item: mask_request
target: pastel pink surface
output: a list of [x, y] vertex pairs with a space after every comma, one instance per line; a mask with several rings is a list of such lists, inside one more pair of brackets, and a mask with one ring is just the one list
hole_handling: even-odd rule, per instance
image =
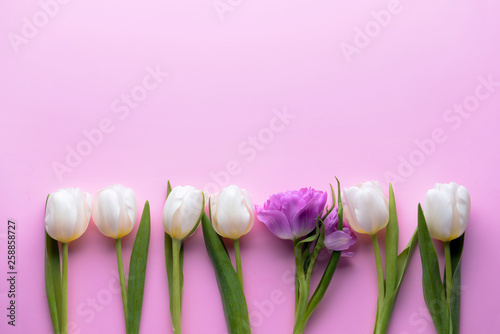
[[[146, 200], [151, 201], [152, 229], [141, 329], [141, 333], [172, 333], [163, 250], [162, 211], [168, 178], [175, 186], [188, 184], [211, 191], [231, 182], [248, 190], [255, 204], [262, 204], [271, 193], [307, 186], [327, 190], [336, 175], [345, 187], [366, 180], [379, 180], [387, 191], [389, 180], [394, 183], [400, 224], [400, 250], [406, 245], [416, 226], [417, 206], [434, 183], [455, 181], [470, 189], [472, 207], [462, 266], [462, 333], [495, 333], [500, 331], [497, 313], [500, 303], [497, 237], [500, 229], [496, 223], [499, 158], [500, 57], [498, 3], [492, 0], [450, 1], [373, 1], [369, 3], [282, 1], [260, 3], [248, 1], [73, 1], [55, 6], [53, 1], [2, 2], [0, 12], [7, 13], [0, 22], [0, 42], [1, 168], [1, 237], [0, 332], [5, 333], [51, 333], [51, 324], [45, 295], [43, 261], [44, 239], [44, 202], [48, 193], [63, 187], [79, 187], [93, 194], [103, 187], [119, 182], [135, 190], [141, 210]], [[124, 324], [113, 240], [103, 237], [92, 222], [84, 235], [69, 246], [69, 305], [71, 333], [124, 333]], [[293, 253], [291, 243], [277, 239], [259, 221], [241, 242], [246, 296], [254, 333], [291, 333], [293, 322]], [[369, 238], [359, 236], [354, 258], [343, 258], [324, 299], [309, 322], [306, 333], [371, 333], [375, 317], [377, 288], [375, 264]], [[228, 333], [214, 274], [200, 230], [185, 243], [184, 290], [182, 317], [184, 333]], [[422, 296], [419, 250], [415, 250], [394, 311], [389, 334], [435, 333]], [[6, 230], [7, 218], [17, 221], [17, 326], [7, 326]], [[128, 262], [136, 229], [123, 241], [124, 259]], [[27, 38], [25, 25], [35, 17], [39, 26]], [[41, 4], [52, 3], [51, 15], [44, 23]], [[220, 15], [214, 7], [222, 2], [231, 8]], [[67, 157], [71, 150], [80, 151], [80, 159]], [[127, 108], [124, 94], [135, 96]], [[465, 104], [460, 113], [453, 111], [455, 105]], [[441, 261], [443, 248], [437, 243]], [[94, 134], [91, 142], [84, 133]]]

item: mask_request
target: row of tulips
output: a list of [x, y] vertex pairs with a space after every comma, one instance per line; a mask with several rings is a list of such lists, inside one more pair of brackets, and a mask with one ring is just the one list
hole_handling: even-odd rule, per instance
[[[378, 294], [374, 333], [386, 333], [404, 275], [415, 246], [419, 243], [423, 272], [423, 293], [438, 334], [459, 333], [461, 261], [465, 229], [469, 220], [470, 198], [467, 189], [454, 183], [437, 185], [426, 193], [425, 210], [418, 206], [418, 225], [407, 247], [398, 255], [398, 236], [399, 232], [394, 193], [390, 185], [388, 199], [378, 182], [368, 182], [341, 190], [337, 180], [338, 201], [331, 186], [332, 203], [327, 206], [327, 193], [309, 188], [274, 194], [262, 205], [253, 206], [247, 191], [232, 185], [208, 198], [208, 216], [205, 212], [206, 197], [204, 193], [191, 186], [179, 186], [172, 189], [169, 182], [163, 213], [163, 225], [165, 232], [165, 256], [173, 331], [180, 334], [183, 279], [184, 240], [194, 233], [201, 222], [206, 248], [214, 268], [229, 333], [250, 333], [250, 325], [244, 292], [239, 240], [252, 229], [256, 215], [277, 238], [292, 240], [296, 263], [295, 310], [294, 333], [303, 333], [309, 318], [324, 296], [342, 255], [353, 255], [346, 251], [357, 241], [354, 232], [370, 235], [373, 243], [377, 272]], [[124, 274], [121, 241], [133, 228], [137, 219], [137, 201], [133, 191], [119, 184], [101, 190], [95, 195], [92, 204], [90, 195], [78, 189], [61, 189], [49, 195], [46, 204], [45, 224], [46, 228], [45, 275], [47, 296], [54, 332], [66, 334], [68, 330], [68, 283], [68, 243], [82, 235], [88, 226], [91, 216], [98, 229], [105, 235], [115, 240], [126, 330], [127, 334], [139, 333], [150, 232], [150, 209], [146, 201], [130, 259], [128, 284]], [[331, 256], [321, 278], [311, 296], [311, 275], [315, 268], [318, 255], [324, 248]], [[431, 238], [443, 241], [445, 253], [445, 273], [441, 280], [438, 259]], [[232, 266], [223, 238], [232, 239], [234, 246], [236, 269]], [[383, 267], [377, 234], [385, 228], [385, 268]], [[62, 243], [62, 274], [58, 243]]]

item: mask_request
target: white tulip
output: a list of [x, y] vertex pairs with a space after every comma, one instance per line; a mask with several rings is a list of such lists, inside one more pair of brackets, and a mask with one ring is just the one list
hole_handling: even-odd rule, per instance
[[45, 219], [45, 225], [47, 233], [54, 239], [63, 243], [67, 243], [78, 238], [84, 233], [88, 226], [91, 214], [91, 199], [90, 194], [83, 192], [78, 188], [74, 189], [70, 188], [64, 188], [50, 194], [46, 204]]
[[166, 233], [175, 239], [182, 240], [192, 234], [198, 226], [199, 224], [204, 207], [204, 196], [202, 191], [198, 190], [191, 186], [176, 186], [170, 193], [165, 203], [163, 214], [163, 225]]
[[235, 240], [249, 232], [253, 226], [254, 222], [254, 209], [247, 191], [234, 185], [231, 185], [221, 190], [221, 192], [212, 196], [211, 201], [211, 206], [212, 224], [215, 231], [221, 236]]
[[429, 190], [426, 195], [425, 201], [424, 214], [431, 237], [442, 241], [450, 241], [461, 236], [464, 232], [467, 226], [469, 218], [471, 201], [469, 193], [466, 188], [453, 182], [446, 184], [441, 184], [437, 183], [434, 188]]
[[376, 181], [369, 181], [349, 188], [345, 188], [342, 195], [344, 212], [345, 216], [349, 223], [350, 227], [359, 233], [369, 234], [373, 235], [386, 226], [389, 220], [389, 203], [388, 199], [384, 194], [380, 184]]
[[129, 233], [133, 228], [137, 219], [137, 203], [134, 191], [119, 184], [117, 184], [100, 190], [94, 197], [92, 208], [92, 216], [94, 222], [102, 234], [115, 239], [120, 239]]

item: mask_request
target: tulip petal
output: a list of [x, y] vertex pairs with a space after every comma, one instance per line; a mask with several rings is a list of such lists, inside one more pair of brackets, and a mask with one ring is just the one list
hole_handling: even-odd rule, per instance
[[120, 213], [120, 203], [118, 195], [112, 189], [106, 188], [101, 192], [99, 200], [97, 204], [100, 215], [100, 221], [96, 223], [100, 231], [106, 236], [116, 238], [118, 234], [118, 229]]
[[184, 187], [177, 186], [172, 190], [167, 199], [164, 206], [163, 215], [163, 223], [165, 231], [172, 237], [174, 238], [173, 230], [179, 230], [178, 225], [182, 223], [175, 221], [174, 216], [177, 211], [182, 204], [183, 198], [186, 193], [188, 189]]
[[236, 239], [240, 237], [246, 229], [247, 225], [251, 217], [250, 213], [246, 210], [241, 210], [242, 205], [244, 205], [244, 199], [241, 194], [240, 189], [236, 186], [229, 186], [219, 193], [217, 200], [217, 210], [216, 214], [219, 230], [223, 236], [226, 236], [233, 239]]
[[460, 218], [460, 230], [459, 235], [455, 236], [457, 237], [461, 236], [464, 232], [467, 226], [469, 220], [471, 203], [470, 195], [467, 189], [463, 186], [459, 186], [456, 193], [456, 203], [458, 210]]
[[450, 234], [452, 230], [453, 218], [453, 210], [451, 200], [444, 191], [432, 189], [427, 192], [425, 200], [425, 207], [424, 214], [431, 237], [439, 240], [446, 241], [450, 240]]
[[317, 192], [315, 191], [312, 195], [310, 199], [305, 206], [301, 208], [293, 218], [291, 222], [292, 226], [292, 230], [295, 238], [298, 238], [306, 235], [310, 232], [316, 228], [316, 219], [323, 211], [326, 204], [327, 196], [326, 192]]
[[384, 200], [384, 198], [375, 188], [367, 186], [364, 183], [353, 199], [354, 211], [357, 222], [366, 233], [373, 234], [379, 231], [387, 225], [389, 217], [387, 204]]
[[260, 221], [265, 224], [270, 231], [279, 238], [284, 239], [288, 239], [293, 240], [294, 238], [289, 224], [284, 214], [277, 210], [261, 210], [260, 208], [256, 208], [257, 210], [257, 216]]
[[193, 229], [196, 225], [202, 209], [202, 204], [203, 200], [201, 191], [197, 190], [192, 186], [187, 194], [185, 195], [183, 203], [178, 211], [181, 212], [182, 217], [180, 239], [184, 239]]
[[86, 230], [88, 226], [90, 220], [91, 214], [91, 198], [90, 194], [82, 192], [78, 187], [75, 192], [77, 197], [75, 203], [78, 208], [77, 211], [78, 211], [77, 220], [74, 227], [72, 236], [70, 241], [74, 240], [80, 237]]
[[356, 238], [354, 238], [350, 234], [343, 231], [338, 230], [325, 236], [324, 242], [326, 247], [331, 250], [337, 251], [341, 251], [346, 250], [352, 245], [356, 242]]
[[248, 233], [253, 227], [255, 218], [254, 209], [254, 205], [253, 207], [248, 191], [242, 188], [242, 192], [244, 196], [244, 200], [245, 206], [250, 216], [250, 220], [248, 222], [244, 222], [248, 225], [244, 232], [243, 235]]
[[360, 189], [356, 186], [344, 189], [342, 197], [343, 205], [343, 210], [345, 218], [353, 230], [359, 233], [367, 233], [360, 225], [357, 220], [354, 209], [354, 205], [353, 200]]

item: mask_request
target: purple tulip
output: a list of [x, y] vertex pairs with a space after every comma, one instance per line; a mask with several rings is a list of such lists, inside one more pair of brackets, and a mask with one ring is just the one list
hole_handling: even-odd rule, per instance
[[258, 219], [264, 223], [273, 234], [282, 239], [287, 239], [296, 240], [308, 234], [316, 228], [316, 218], [323, 212], [327, 198], [326, 192], [318, 191], [311, 188], [303, 188], [297, 191], [289, 191], [272, 195], [262, 206], [256, 206], [257, 215]]
[[327, 217], [324, 222], [325, 228], [325, 236], [324, 243], [327, 248], [333, 251], [342, 251], [346, 250], [356, 242], [357, 238], [355, 234], [351, 230], [344, 222], [343, 230], [338, 230], [338, 226], [339, 220], [337, 211], [336, 207]]

